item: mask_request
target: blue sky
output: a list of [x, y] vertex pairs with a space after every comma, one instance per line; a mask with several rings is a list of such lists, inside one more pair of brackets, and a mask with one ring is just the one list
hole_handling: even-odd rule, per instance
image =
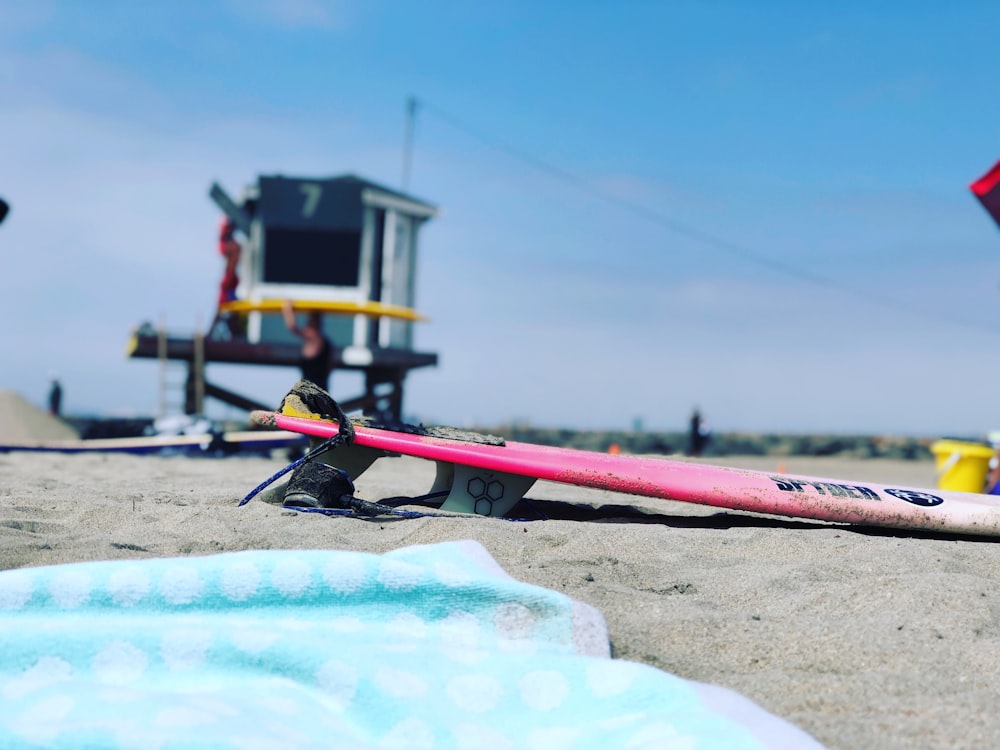
[[[68, 412], [153, 414], [158, 403], [157, 365], [123, 356], [130, 329], [148, 319], [183, 334], [211, 319], [221, 265], [214, 244], [218, 212], [206, 193], [216, 179], [235, 195], [260, 174], [327, 176], [352, 172], [394, 188], [401, 182], [405, 100], [420, 99], [409, 191], [443, 209], [423, 230], [416, 306], [433, 319], [417, 332], [417, 348], [440, 353], [440, 367], [410, 374], [406, 415], [429, 422], [487, 426], [515, 418], [550, 427], [681, 429], [696, 404], [714, 430], [975, 435], [1000, 427], [994, 384], [1000, 341], [1000, 233], [967, 188], [1000, 157], [1000, 98], [996, 97], [995, 38], [1000, 12], [995, 4], [724, 2], [407, 2], [299, 0], [0, 2], [0, 193], [13, 207], [0, 232], [0, 386], [43, 404], [50, 370], [61, 375]], [[209, 379], [265, 401], [279, 401], [297, 371], [211, 365]], [[356, 396], [357, 381], [338, 372], [333, 395]]]

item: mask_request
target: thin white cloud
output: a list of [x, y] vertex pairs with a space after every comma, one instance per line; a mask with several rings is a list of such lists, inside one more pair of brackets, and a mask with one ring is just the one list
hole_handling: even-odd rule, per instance
[[34, 0], [30, 2], [22, 2], [18, 0], [0, 0], [0, 37], [11, 37], [43, 27], [55, 16], [56, 9], [53, 0]]
[[854, 112], [877, 107], [891, 106], [902, 108], [912, 108], [940, 92], [942, 86], [940, 78], [930, 75], [907, 75], [883, 80], [874, 80], [842, 97], [838, 103], [842, 109]]
[[343, 30], [348, 24], [347, 6], [342, 0], [228, 0], [226, 6], [232, 14], [250, 22], [263, 25], [277, 25], [288, 29], [313, 28]]

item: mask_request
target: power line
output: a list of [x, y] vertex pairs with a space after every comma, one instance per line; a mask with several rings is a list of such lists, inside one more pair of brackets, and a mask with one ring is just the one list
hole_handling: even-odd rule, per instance
[[[696, 227], [680, 222], [658, 211], [600, 189], [579, 176], [519, 149], [500, 139], [483, 132], [450, 113], [423, 100], [419, 100], [420, 108], [443, 122], [490, 147], [591, 196], [675, 233], [753, 264], [798, 280], [833, 289], [871, 304], [907, 314], [930, 315], [926, 309], [916, 308], [881, 297], [876, 297], [834, 279], [811, 272], [793, 264], [775, 259]], [[934, 310], [934, 319], [957, 326], [995, 334], [1000, 332], [977, 321], [944, 316], [940, 310]], [[417, 99], [411, 97], [412, 107], [416, 106]]]

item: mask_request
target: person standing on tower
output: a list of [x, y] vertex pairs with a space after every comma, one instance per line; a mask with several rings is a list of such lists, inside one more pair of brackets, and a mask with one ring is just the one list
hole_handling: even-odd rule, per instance
[[328, 384], [331, 365], [332, 344], [323, 332], [321, 312], [313, 311], [309, 312], [305, 326], [298, 325], [292, 300], [286, 300], [282, 309], [287, 329], [302, 339], [302, 344], [300, 365], [303, 379], [311, 381], [325, 391], [329, 390]]
[[[237, 271], [242, 249], [241, 245], [235, 238], [235, 225], [230, 218], [224, 218], [220, 226], [219, 235], [219, 253], [223, 256], [225, 263], [223, 276], [220, 285], [218, 304], [220, 308], [225, 302], [236, 300], [236, 292], [239, 282]], [[217, 313], [211, 329], [213, 333], [218, 329], [223, 337], [235, 338], [243, 335], [243, 321], [240, 316], [225, 312], [220, 309]]]

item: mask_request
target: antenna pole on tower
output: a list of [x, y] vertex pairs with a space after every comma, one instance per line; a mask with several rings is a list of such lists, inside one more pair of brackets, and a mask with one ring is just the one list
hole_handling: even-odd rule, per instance
[[407, 99], [404, 139], [403, 161], [401, 187], [403, 191], [407, 190], [409, 184], [411, 168], [413, 139], [414, 135], [415, 123], [418, 105], [418, 101], [415, 97], [411, 96]]

